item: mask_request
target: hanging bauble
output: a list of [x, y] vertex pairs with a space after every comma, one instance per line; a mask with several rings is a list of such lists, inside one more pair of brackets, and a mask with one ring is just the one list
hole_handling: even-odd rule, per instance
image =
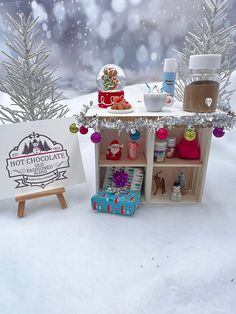
[[163, 128], [160, 128], [156, 133], [156, 137], [161, 140], [163, 140], [167, 138], [168, 137], [168, 133], [167, 129]]
[[225, 134], [224, 128], [216, 127], [213, 129], [213, 135], [218, 138], [223, 137]]
[[88, 128], [82, 125], [79, 130], [82, 135], [84, 135], [88, 133]]
[[195, 129], [190, 127], [190, 128], [185, 129], [184, 134], [184, 139], [188, 141], [192, 141], [196, 139], [197, 135]]
[[76, 124], [77, 123], [72, 123], [69, 128], [70, 132], [75, 134], [76, 133], [80, 130], [79, 129]]
[[136, 141], [140, 139], [140, 135], [141, 136], [139, 131], [135, 130], [136, 131], [131, 131], [130, 136], [130, 138], [134, 141]]
[[96, 132], [92, 133], [90, 138], [92, 142], [96, 144], [100, 142], [102, 137], [101, 138], [101, 134], [99, 132]]

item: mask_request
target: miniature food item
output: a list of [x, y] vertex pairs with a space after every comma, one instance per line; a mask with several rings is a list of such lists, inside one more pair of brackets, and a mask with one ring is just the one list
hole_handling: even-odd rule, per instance
[[127, 110], [132, 108], [132, 106], [122, 97], [117, 96], [113, 97], [113, 99], [111, 109], [116, 110]]

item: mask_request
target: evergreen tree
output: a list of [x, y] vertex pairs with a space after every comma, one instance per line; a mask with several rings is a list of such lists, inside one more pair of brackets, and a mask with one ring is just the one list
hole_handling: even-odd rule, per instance
[[22, 154], [29, 154], [29, 149], [26, 143], [25, 142], [24, 148]]
[[33, 147], [34, 149], [32, 142], [30, 141], [28, 150], [28, 154], [32, 153], [33, 151]]
[[31, 14], [27, 20], [23, 14], [19, 14], [20, 19], [19, 23], [8, 15], [9, 21], [12, 28], [12, 38], [7, 40], [7, 46], [11, 49], [12, 55], [2, 52], [9, 60], [2, 63], [6, 73], [5, 81], [0, 81], [0, 89], [10, 95], [13, 107], [18, 109], [13, 109], [6, 107], [0, 106], [0, 119], [3, 123], [8, 122], [14, 123], [17, 122], [31, 121], [63, 117], [68, 112], [68, 108], [58, 103], [60, 97], [62, 93], [57, 93], [57, 89], [54, 85], [56, 81], [53, 75], [55, 73], [48, 70], [47, 60], [50, 52], [43, 47], [43, 43], [36, 45], [36, 39], [40, 32], [39, 30], [35, 30], [37, 19], [32, 21]]
[[44, 148], [43, 144], [41, 140], [39, 140], [38, 146], [41, 150], [42, 152], [44, 149]]
[[44, 141], [43, 150], [44, 151], [48, 151], [52, 149], [48, 146], [48, 145], [46, 141]]

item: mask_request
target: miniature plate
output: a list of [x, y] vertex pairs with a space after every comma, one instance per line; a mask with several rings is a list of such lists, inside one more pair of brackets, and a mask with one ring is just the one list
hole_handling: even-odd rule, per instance
[[109, 107], [108, 109], [107, 107], [107, 111], [110, 113], [117, 114], [124, 114], [133, 112], [133, 108], [121, 110], [118, 110], [112, 109]]

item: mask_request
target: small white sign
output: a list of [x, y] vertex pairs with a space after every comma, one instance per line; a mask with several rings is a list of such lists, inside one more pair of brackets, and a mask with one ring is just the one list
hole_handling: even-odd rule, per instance
[[62, 119], [43, 120], [32, 122], [3, 125], [0, 126], [0, 137], [1, 141], [0, 154], [0, 199], [12, 197], [19, 195], [51, 189], [85, 182], [85, 178], [77, 134], [70, 133], [69, 128], [70, 124], [74, 122], [73, 118], [66, 118]]

